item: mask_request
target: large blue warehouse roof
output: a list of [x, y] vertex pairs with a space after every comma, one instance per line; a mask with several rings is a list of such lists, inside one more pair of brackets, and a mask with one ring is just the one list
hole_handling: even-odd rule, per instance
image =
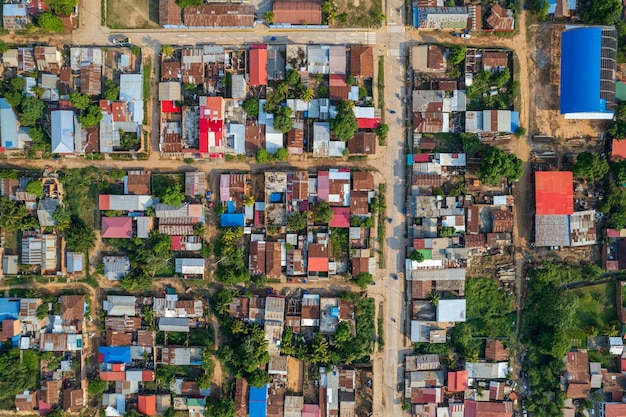
[[574, 113], [588, 113], [607, 112], [605, 100], [601, 99], [600, 93], [601, 67], [601, 53], [602, 29], [598, 27], [584, 27], [568, 30], [562, 33], [561, 63], [560, 110], [561, 114]]

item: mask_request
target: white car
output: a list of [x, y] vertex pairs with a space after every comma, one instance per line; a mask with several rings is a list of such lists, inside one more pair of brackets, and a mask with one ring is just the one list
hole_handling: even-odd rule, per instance
[[462, 35], [461, 33], [461, 38], [467, 39], [471, 38], [471, 35], [469, 34], [463, 33]]

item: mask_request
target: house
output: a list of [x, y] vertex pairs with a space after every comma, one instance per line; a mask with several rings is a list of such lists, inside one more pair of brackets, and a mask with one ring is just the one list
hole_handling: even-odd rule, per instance
[[514, 27], [514, 19], [513, 10], [506, 8], [502, 7], [499, 3], [495, 3], [491, 9], [491, 13], [486, 20], [488, 25], [492, 28], [494, 32], [508, 32], [513, 31]]
[[561, 34], [560, 113], [567, 119], [592, 119], [611, 120], [614, 115], [613, 107], [615, 103], [615, 83], [616, 59], [617, 52], [615, 43], [611, 40], [616, 38], [615, 27], [601, 27], [577, 26], [566, 30]]
[[355, 77], [372, 78], [374, 77], [374, 65], [373, 48], [370, 46], [350, 46], [350, 74]]
[[201, 96], [199, 100], [200, 110], [199, 135], [199, 149], [201, 153], [208, 154], [212, 158], [222, 158], [224, 150], [223, 142], [224, 136], [223, 128], [224, 122], [225, 103], [223, 97], [216, 96], [214, 97]]
[[333, 214], [330, 224], [329, 222], [329, 227], [344, 228], [350, 228], [350, 207], [332, 207]]
[[304, 133], [303, 129], [294, 129], [296, 128], [290, 130], [287, 134], [287, 149], [290, 154], [302, 154], [304, 145]]
[[132, 238], [133, 234], [132, 217], [102, 217], [102, 238]]
[[53, 411], [55, 405], [58, 405], [60, 401], [60, 396], [62, 385], [62, 380], [46, 380], [41, 382], [41, 389], [39, 393], [40, 397], [40, 404], [39, 408], [42, 409], [41, 402], [45, 403], [48, 407], [43, 407], [44, 409], [49, 408]]
[[438, 302], [436, 307], [437, 321], [440, 322], [465, 322], [466, 318], [466, 299], [461, 299], [443, 300], [443, 299]]
[[53, 333], [41, 333], [39, 343], [40, 351], [45, 352], [55, 352], [76, 351], [82, 349], [82, 334]]
[[37, 390], [26, 390], [19, 393], [15, 396], [15, 407], [18, 412], [22, 411], [23, 412], [32, 412], [37, 405]]
[[508, 371], [508, 362], [487, 363], [483, 362], [466, 362], [466, 369], [468, 372], [468, 380], [470, 385], [472, 385], [474, 380], [504, 379], [505, 379]]
[[467, 26], [469, 15], [466, 7], [417, 7], [412, 10], [414, 10], [414, 20], [413, 24], [415, 28], [420, 29], [434, 30], [449, 29], [465, 29]]
[[51, 112], [51, 129], [52, 153], [64, 155], [70, 155], [74, 154], [74, 135], [75, 131], [74, 126], [74, 113], [69, 110], [56, 110]]
[[190, 197], [205, 196], [207, 183], [205, 173], [198, 171], [194, 171], [190, 172], [185, 172], [185, 195]]
[[320, 273], [327, 273], [329, 269], [328, 247], [326, 244], [316, 243], [311, 243], [308, 247], [308, 269], [309, 273], [313, 272]]
[[274, 21], [276, 25], [322, 25], [322, 18], [321, 3], [311, 0], [278, 0], [273, 3]]
[[473, 133], [480, 133], [484, 132], [493, 133], [503, 133], [507, 134], [514, 133], [517, 129], [519, 125], [519, 113], [508, 110], [484, 110], [482, 111], [467, 111], [465, 114], [466, 132]]
[[455, 392], [463, 392], [468, 389], [468, 373], [465, 369], [453, 372], [448, 372], [448, 391]]
[[84, 321], [86, 305], [86, 300], [84, 295], [66, 295], [58, 297], [61, 307], [61, 318], [64, 323], [74, 325]]
[[145, 195], [151, 194], [151, 171], [128, 171], [127, 175], [124, 178], [124, 194]]
[[268, 78], [267, 71], [267, 45], [252, 45], [249, 54], [249, 84], [254, 87], [263, 85], [267, 85]]
[[85, 405], [85, 395], [84, 390], [80, 388], [74, 389], [65, 388], [63, 391], [63, 410], [67, 412], [76, 413], [81, 411]]
[[183, 11], [183, 21], [185, 26], [190, 27], [253, 27], [255, 12], [255, 7], [251, 5], [213, 3], [200, 6], [194, 6], [186, 7]]
[[268, 386], [266, 385], [260, 388], [249, 386], [249, 397], [248, 404], [250, 415], [250, 417], [265, 417], [266, 415], [267, 404], [268, 394]]
[[508, 67], [508, 56], [507, 52], [497, 51], [483, 51], [482, 53], [483, 57], [482, 58], [483, 70], [490, 72], [500, 72]]
[[157, 414], [156, 409], [156, 395], [138, 395], [137, 400], [137, 409], [141, 414], [149, 416], [153, 416]]
[[126, 102], [128, 105], [128, 109], [132, 115], [132, 121], [138, 125], [142, 125], [144, 117], [143, 110], [143, 76], [141, 73], [137, 74], [132, 74], [124, 73], [120, 75], [120, 90], [119, 97], [120, 101]]
[[33, 231], [31, 232], [24, 232], [22, 239], [21, 263], [28, 265], [40, 265], [42, 269], [52, 271], [57, 269], [57, 235], [47, 234], [42, 235], [37, 231]]
[[204, 258], [175, 258], [175, 272], [185, 275], [199, 275], [204, 276], [205, 266], [205, 262]]
[[443, 47], [438, 45], [419, 45], [411, 48], [411, 64], [415, 71], [424, 72], [439, 72], [437, 73], [445, 72], [447, 67], [446, 55]]
[[145, 211], [148, 207], [152, 207], [153, 203], [152, 195], [115, 195], [101, 194], [99, 197], [99, 209], [102, 211], [106, 211], [110, 210], [115, 211], [126, 211], [130, 212], [135, 211]]
[[159, 23], [162, 27], [167, 28], [179, 28], [183, 26], [182, 21], [182, 9], [177, 5], [175, 0], [159, 0]]
[[13, 4], [3, 4], [3, 13], [2, 17], [3, 21], [3, 28], [7, 30], [21, 30], [25, 29], [26, 25], [30, 23], [27, 11], [27, 5], [21, 3]]
[[52, 227], [56, 226], [56, 221], [53, 216], [55, 212], [60, 205], [60, 201], [57, 199], [45, 198], [40, 200], [39, 200], [37, 212], [37, 216], [41, 227]]
[[137, 312], [136, 307], [136, 297], [132, 296], [120, 296], [108, 295], [106, 300], [103, 303], [103, 308], [109, 316], [135, 316]]
[[119, 280], [123, 276], [130, 272], [130, 261], [128, 257], [122, 256], [103, 256], [104, 271], [104, 275], [107, 279], [112, 280]]
[[372, 155], [376, 153], [376, 146], [377, 138], [375, 133], [371, 132], [356, 132], [353, 138], [348, 140], [348, 143], [347, 143], [350, 154], [359, 154]]
[[508, 210], [491, 210], [492, 220], [492, 231], [495, 233], [513, 233], [513, 214]]
[[501, 341], [492, 339], [487, 339], [486, 343], [485, 352], [485, 360], [489, 361], [498, 362], [509, 360], [510, 352], [509, 348], [505, 347]]
[[470, 400], [464, 401], [465, 407], [465, 417], [513, 417], [513, 403], [509, 401], [503, 402], [490, 402]]
[[0, 138], [1, 146], [6, 149], [24, 149], [25, 145], [31, 140], [26, 130], [19, 128], [19, 123], [16, 113], [8, 103], [5, 98], [0, 98]]
[[80, 89], [81, 93], [91, 96], [99, 96], [102, 92], [102, 66], [94, 64], [93, 62], [86, 62], [85, 64], [81, 63], [80, 74]]

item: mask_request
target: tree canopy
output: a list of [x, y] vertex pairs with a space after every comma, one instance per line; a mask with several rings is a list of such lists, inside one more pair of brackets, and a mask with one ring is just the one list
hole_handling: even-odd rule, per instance
[[69, 15], [73, 13], [78, 3], [78, 0], [50, 0], [46, 3], [54, 15]]
[[578, 6], [578, 12], [583, 23], [592, 24], [613, 25], [621, 19], [623, 7], [621, 0], [597, 0], [593, 1], [580, 2]]
[[276, 153], [275, 155], [275, 159], [278, 161], [283, 162], [287, 161], [289, 153], [288, 152], [286, 148], [279, 148]]
[[503, 177], [512, 182], [518, 180], [523, 173], [523, 162], [513, 154], [508, 154], [496, 147], [488, 147], [482, 154], [481, 166], [477, 174], [478, 179], [484, 183], [490, 185], [498, 185]]
[[74, 251], [79, 252], [87, 252], [95, 247], [95, 236], [92, 230], [77, 216], [72, 216], [72, 225], [66, 230], [65, 234], [67, 246]]
[[461, 63], [465, 60], [466, 52], [466, 46], [462, 45], [455, 45], [450, 48], [450, 54], [449, 52], [448, 62], [452, 65], [457, 65]]
[[120, 87], [116, 85], [114, 81], [110, 79], [106, 79], [104, 83], [104, 93], [103, 95], [106, 100], [113, 101], [117, 100], [119, 95], [120, 89]]
[[75, 108], [81, 111], [86, 110], [92, 102], [91, 98], [87, 95], [79, 92], [72, 92], [70, 95], [70, 101]]
[[190, 6], [200, 6], [204, 4], [204, 0], [176, 0], [176, 4], [183, 9]]
[[572, 170], [575, 177], [585, 179], [592, 182], [605, 176], [609, 171], [609, 165], [606, 159], [601, 157], [598, 153], [582, 152], [577, 157], [576, 162], [573, 166]]
[[252, 97], [247, 97], [242, 103], [242, 107], [246, 113], [249, 117], [255, 118], [258, 116], [259, 108], [259, 101], [258, 97], [254, 96], [250, 96]]
[[353, 138], [358, 126], [358, 122], [353, 110], [354, 105], [352, 101], [345, 100], [339, 102], [337, 105], [337, 113], [336, 117], [330, 120], [330, 128], [334, 135], [339, 139], [343, 141], [347, 141]]
[[153, 194], [164, 204], [179, 207], [184, 202], [185, 198], [181, 183], [176, 177], [169, 175], [158, 175], [153, 180]]
[[235, 403], [233, 399], [229, 397], [221, 397], [218, 401], [214, 401], [208, 402], [205, 414], [206, 417], [234, 417], [236, 411], [235, 407]]
[[416, 262], [420, 262], [420, 263], [424, 261], [424, 256], [420, 251], [416, 250], [415, 250], [410, 254], [409, 259]]
[[292, 128], [293, 124], [293, 120], [291, 118], [292, 110], [289, 106], [284, 106], [279, 108], [274, 115], [273, 127], [283, 133], [289, 132]]
[[305, 229], [307, 225], [308, 212], [304, 211], [297, 211], [287, 216], [286, 221], [286, 226], [289, 231], [299, 231]]
[[264, 164], [270, 162], [271, 156], [265, 149], [258, 149], [255, 154], [255, 159], [258, 164]]
[[29, 181], [24, 190], [30, 194], [34, 195], [38, 198], [43, 198], [44, 196], [43, 186], [41, 180], [34, 179], [30, 181]]
[[43, 101], [35, 97], [26, 97], [21, 100], [20, 106], [21, 110], [20, 117], [20, 123], [24, 126], [31, 127], [29, 126], [34, 126], [39, 123], [44, 113], [45, 105]]
[[47, 32], [62, 33], [65, 31], [63, 23], [60, 18], [51, 13], [47, 12], [38, 17], [37, 23], [40, 27]]
[[81, 123], [83, 128], [89, 129], [97, 125], [101, 120], [103, 116], [99, 105], [95, 104], [89, 106], [86, 113], [79, 116], [79, 119]]
[[218, 259], [218, 265], [216, 273], [217, 279], [221, 282], [228, 285], [242, 282], [243, 283], [250, 281], [250, 274], [247, 266], [244, 260], [243, 239], [243, 228], [239, 227], [234, 227], [230, 228], [223, 228], [215, 245], [215, 255]]
[[367, 289], [368, 284], [369, 286], [373, 280], [373, 275], [367, 272], [361, 272], [356, 276], [354, 280], [357, 285], [363, 290]]
[[10, 232], [15, 232], [19, 230], [27, 230], [39, 227], [39, 223], [37, 218], [31, 215], [29, 210], [23, 202], [14, 201], [2, 196], [0, 199], [0, 227]]
[[333, 212], [328, 202], [321, 200], [316, 203], [313, 209], [313, 221], [323, 223], [329, 224], [332, 220]]

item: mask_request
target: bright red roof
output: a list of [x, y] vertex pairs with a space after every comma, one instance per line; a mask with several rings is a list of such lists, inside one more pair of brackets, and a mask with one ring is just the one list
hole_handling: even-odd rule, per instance
[[102, 238], [132, 238], [133, 236], [132, 219], [129, 217], [102, 217]]
[[162, 113], [178, 113], [182, 112], [180, 107], [176, 107], [175, 102], [172, 100], [161, 101], [161, 109]]
[[156, 395], [138, 395], [138, 410], [140, 414], [151, 416], [156, 415]]
[[125, 372], [117, 372], [105, 371], [101, 371], [99, 375], [101, 380], [104, 381], [124, 381], [126, 376]]
[[358, 118], [357, 120], [359, 129], [374, 129], [380, 126], [381, 122], [381, 118]]
[[454, 392], [459, 392], [464, 391], [468, 389], [468, 372], [465, 370], [460, 370], [462, 371], [450, 372], [448, 374], [448, 390]]
[[182, 248], [181, 243], [182, 236], [171, 236], [172, 243], [171, 244], [171, 250], [179, 251]]
[[103, 194], [99, 195], [99, 209], [102, 210], [109, 210], [110, 204], [110, 195], [106, 194]]
[[429, 162], [430, 160], [429, 154], [425, 153], [421, 153], [423, 154], [414, 154], [413, 157], [413, 161], [421, 163], [422, 162]]
[[626, 415], [626, 404], [621, 403], [619, 404], [604, 404], [604, 413], [605, 417], [625, 417]]
[[345, 228], [350, 228], [350, 207], [332, 207], [333, 215], [331, 222], [329, 224], [330, 227]]
[[268, 76], [267, 73], [267, 49], [257, 48], [259, 47], [254, 47], [250, 51], [250, 56], [249, 81], [251, 86], [267, 85]]
[[308, 270], [311, 272], [328, 272], [329, 268], [328, 263], [329, 265], [329, 259], [327, 258], [320, 258], [322, 257], [317, 258], [309, 257], [308, 260]]
[[611, 159], [614, 160], [626, 159], [626, 139], [613, 139], [612, 144], [612, 150]]
[[566, 171], [557, 172], [549, 171], [544, 172], [536, 172], [535, 176], [536, 190], [536, 215], [568, 215], [574, 213], [573, 204], [573, 176], [572, 172]]
[[199, 140], [199, 149], [201, 153], [209, 153], [211, 147], [222, 147], [223, 125], [223, 120], [210, 120], [201, 118], [199, 126], [200, 135]]

